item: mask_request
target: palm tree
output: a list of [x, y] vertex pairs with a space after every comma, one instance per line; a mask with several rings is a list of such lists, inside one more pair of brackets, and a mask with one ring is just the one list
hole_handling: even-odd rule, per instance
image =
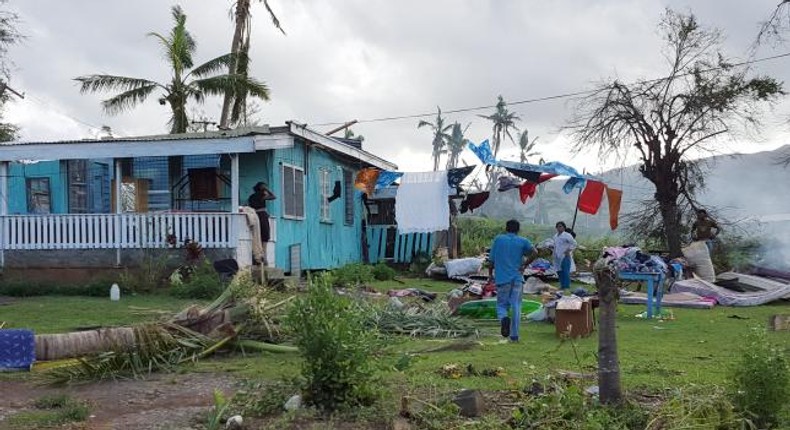
[[186, 16], [179, 6], [173, 6], [172, 11], [174, 26], [167, 36], [153, 32], [148, 35], [157, 39], [162, 47], [172, 72], [172, 77], [170, 83], [161, 83], [153, 80], [112, 75], [87, 75], [74, 79], [81, 83], [80, 93], [118, 90], [123, 92], [101, 102], [107, 114], [116, 114], [130, 109], [143, 102], [157, 89], [163, 92], [158, 100], [161, 105], [169, 104], [172, 114], [170, 119], [171, 133], [185, 133], [189, 123], [185, 105], [190, 99], [200, 103], [209, 95], [222, 95], [233, 89], [240, 90], [263, 100], [269, 100], [269, 90], [265, 84], [249, 77], [234, 74], [214, 75], [220, 70], [230, 66], [238, 56], [231, 53], [220, 56], [193, 68], [193, 55], [197, 44], [185, 27]]
[[434, 164], [433, 170], [437, 172], [441, 155], [446, 152], [445, 147], [451, 136], [447, 133], [451, 128], [453, 124], [445, 125], [445, 120], [442, 116], [440, 107], [437, 106], [437, 114], [435, 123], [431, 123], [423, 120], [419, 121], [417, 128], [427, 126], [433, 131], [434, 135], [432, 143], [432, 156]]
[[[248, 77], [251, 24], [251, 0], [236, 0], [234, 16], [235, 28], [230, 52], [237, 55], [237, 60], [228, 66], [229, 74]], [[220, 121], [220, 128], [227, 128], [230, 123], [246, 122], [246, 101], [248, 92], [241, 88], [237, 90], [233, 89], [225, 93]], [[278, 18], [270, 6], [267, 0], [258, 0], [262, 1], [275, 27], [285, 34]]]
[[515, 112], [510, 112], [507, 108], [507, 104], [501, 95], [499, 95], [495, 111], [490, 115], [478, 115], [481, 117], [489, 120], [493, 122], [492, 151], [495, 158], [500, 148], [503, 138], [506, 137], [515, 143], [512, 133], [512, 131], [519, 131], [515, 123], [521, 119]]
[[461, 130], [461, 125], [456, 121], [452, 126], [452, 130], [450, 134], [450, 138], [447, 142], [448, 154], [447, 169], [451, 169], [457, 167], [460, 155], [470, 141], [464, 137], [464, 134], [469, 125], [465, 129]]
[[540, 155], [540, 152], [534, 151], [537, 139], [537, 137], [531, 141], [529, 139], [528, 130], [524, 129], [520, 136], [518, 144], [520, 152], [520, 163], [527, 163], [529, 157]]

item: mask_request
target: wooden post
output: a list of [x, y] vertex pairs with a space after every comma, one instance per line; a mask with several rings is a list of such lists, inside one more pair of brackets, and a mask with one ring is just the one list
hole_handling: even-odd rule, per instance
[[622, 396], [620, 377], [620, 371], [616, 333], [617, 298], [618, 294], [616, 275], [613, 268], [607, 264], [605, 260], [599, 259], [594, 266], [594, 273], [600, 301], [598, 348], [598, 380], [600, 401], [604, 404], [617, 404], [621, 402]]
[[4, 256], [4, 252], [6, 244], [5, 231], [5, 223], [7, 222], [8, 208], [8, 184], [9, 164], [6, 160], [0, 163], [0, 269], [4, 268], [5, 264]]
[[231, 154], [231, 213], [237, 213], [239, 206], [239, 154]]
[[121, 193], [122, 187], [122, 160], [116, 158], [114, 161], [114, 175], [115, 179], [114, 184], [115, 209], [114, 224], [115, 237], [116, 257], [116, 266], [121, 268], [121, 243], [122, 245], [121, 236], [121, 225], [122, 203]]

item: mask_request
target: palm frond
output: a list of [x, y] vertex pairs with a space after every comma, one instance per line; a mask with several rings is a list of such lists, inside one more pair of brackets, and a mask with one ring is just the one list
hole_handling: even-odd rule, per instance
[[452, 338], [472, 336], [478, 335], [478, 331], [474, 325], [458, 317], [452, 316], [446, 306], [416, 306], [403, 309], [385, 306], [366, 305], [370, 307], [366, 312], [368, 316], [368, 324], [383, 333], [398, 335], [406, 335], [414, 337], [439, 337]]
[[141, 103], [157, 88], [157, 84], [151, 84], [126, 91], [102, 102], [103, 108], [108, 114], [113, 115], [130, 109]]
[[193, 76], [197, 78], [202, 78], [216, 73], [223, 70], [227, 69], [233, 65], [238, 57], [236, 54], [228, 53], [208, 61], [194, 68], [187, 76]]
[[434, 124], [424, 120], [420, 120], [417, 126], [419, 128], [426, 126], [433, 128], [435, 128]]
[[282, 27], [278, 18], [270, 6], [268, 2], [268, 0], [263, 0], [264, 5], [266, 9], [269, 14], [273, 24], [277, 29], [281, 31], [284, 36], [286, 33]]
[[190, 83], [190, 85], [195, 87], [200, 92], [209, 95], [223, 95], [227, 92], [234, 91], [238, 93], [243, 91], [252, 96], [268, 101], [269, 99], [269, 88], [263, 83], [252, 78], [226, 74], [197, 80]]
[[118, 90], [123, 91], [127, 91], [151, 85], [162, 85], [150, 80], [145, 79], [111, 75], [83, 75], [74, 79], [80, 83], [80, 93], [88, 93]]

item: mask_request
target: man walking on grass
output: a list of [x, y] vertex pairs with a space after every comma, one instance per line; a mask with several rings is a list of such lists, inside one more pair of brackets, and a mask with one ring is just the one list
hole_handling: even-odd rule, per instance
[[[520, 229], [519, 221], [509, 220], [506, 224], [506, 233], [498, 235], [493, 241], [489, 255], [490, 264], [489, 269], [489, 277], [493, 274], [497, 292], [497, 317], [500, 321], [501, 329], [501, 335], [516, 343], [519, 339], [519, 332], [522, 301], [523, 280], [523, 270], [537, 255], [537, 253], [529, 240], [517, 235]], [[512, 311], [508, 317], [508, 310]], [[529, 258], [525, 261], [525, 256]]]

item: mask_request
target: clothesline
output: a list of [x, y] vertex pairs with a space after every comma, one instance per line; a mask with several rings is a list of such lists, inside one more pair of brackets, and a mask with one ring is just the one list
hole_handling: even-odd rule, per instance
[[[598, 177], [580, 173], [572, 167], [559, 162], [550, 162], [538, 165], [495, 159], [487, 139], [477, 145], [469, 143], [468, 148], [479, 158], [483, 165], [503, 168], [525, 182], [506, 176], [499, 177], [498, 188], [500, 192], [512, 189], [519, 189], [520, 200], [524, 203], [535, 195], [539, 184], [558, 176], [568, 177], [563, 187], [564, 193], [569, 194], [575, 189], [581, 189], [577, 204], [578, 211], [594, 215], [598, 213], [605, 192], [608, 201], [611, 229], [616, 230], [622, 196], [622, 190], [609, 187]], [[376, 190], [388, 187], [400, 178], [404, 178], [400, 184], [412, 184], [405, 193], [401, 193], [401, 187], [397, 190], [396, 207], [396, 220], [401, 231], [425, 231], [429, 228], [435, 228], [437, 218], [433, 218], [433, 225], [426, 221], [432, 217], [413, 217], [403, 212], [407, 210], [424, 209], [432, 204], [424, 199], [427, 194], [446, 196], [449, 190], [455, 189], [459, 195], [462, 191], [460, 185], [464, 180], [477, 166], [473, 165], [436, 172], [407, 173], [382, 170], [375, 168], [366, 168], [359, 171], [353, 185], [371, 197]], [[461, 204], [461, 213], [474, 210], [482, 205], [490, 195], [489, 191], [477, 193], [466, 193]], [[407, 224], [402, 229], [399, 218]]]

